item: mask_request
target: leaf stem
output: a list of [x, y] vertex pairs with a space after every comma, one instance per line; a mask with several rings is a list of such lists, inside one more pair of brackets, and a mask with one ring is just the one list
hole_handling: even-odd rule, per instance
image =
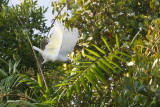
[[[31, 41], [28, 35], [24, 29], [25, 29], [24, 25], [21, 20], [20, 20], [18, 16], [20, 15], [16, 14], [15, 14], [14, 10], [13, 13], [17, 18], [21, 24], [22, 26], [22, 28], [23, 34], [27, 36], [27, 39], [33, 52], [35, 60], [36, 60], [37, 65], [38, 69], [38, 73], [41, 75], [41, 79], [42, 79], [45, 85], [47, 91], [48, 88], [44, 75], [41, 67], [37, 57], [34, 49], [33, 48], [32, 42]], [[19, 26], [20, 26], [18, 22], [17, 24]], [[14, 6], [13, 5], [13, 7], [14, 7]]]
[[142, 30], [139, 30], [132, 40], [130, 44], [131, 46], [135, 40], [140, 32]]

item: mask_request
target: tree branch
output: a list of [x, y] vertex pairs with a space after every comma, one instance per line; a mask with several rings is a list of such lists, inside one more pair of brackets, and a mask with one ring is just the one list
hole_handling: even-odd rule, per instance
[[47, 38], [49, 34], [51, 29], [53, 26], [56, 20], [60, 14], [61, 12], [70, 0], [69, 1], [65, 3], [65, 4], [60, 10], [55, 18], [54, 20], [53, 18], [53, 21], [47, 35]]

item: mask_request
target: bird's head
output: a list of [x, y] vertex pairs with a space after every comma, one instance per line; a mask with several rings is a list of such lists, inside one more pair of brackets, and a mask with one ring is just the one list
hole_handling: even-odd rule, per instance
[[66, 64], [70, 64], [71, 62], [71, 60], [68, 56], [67, 59], [65, 62]]

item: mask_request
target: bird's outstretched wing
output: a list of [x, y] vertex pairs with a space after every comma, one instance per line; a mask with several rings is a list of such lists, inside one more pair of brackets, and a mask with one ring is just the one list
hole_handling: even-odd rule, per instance
[[59, 54], [65, 56], [68, 54], [70, 54], [74, 48], [77, 42], [79, 36], [78, 29], [74, 28], [73, 29], [69, 28], [70, 29], [65, 29], [63, 36], [62, 45], [60, 49], [60, 50]]
[[54, 29], [53, 34], [49, 40], [49, 42], [45, 47], [44, 51], [48, 53], [47, 54], [55, 55], [55, 56], [59, 54], [60, 48], [62, 44], [64, 29], [64, 27], [62, 26], [63, 25], [58, 22], [56, 22], [54, 26]]

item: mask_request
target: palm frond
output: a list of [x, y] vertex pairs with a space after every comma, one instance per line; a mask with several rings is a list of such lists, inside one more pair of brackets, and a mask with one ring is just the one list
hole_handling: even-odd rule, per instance
[[[116, 44], [115, 46], [119, 48], [117, 48], [113, 47], [113, 50], [111, 49], [106, 40], [102, 36], [102, 40], [105, 45], [105, 46], [109, 51], [104, 50], [106, 49], [101, 49], [101, 48], [95, 45], [91, 45], [94, 47], [91, 51], [91, 49], [86, 49], [85, 57], [87, 57], [90, 61], [90, 63], [79, 63], [81, 64], [85, 64], [88, 66], [84, 67], [82, 66], [77, 68], [77, 72], [75, 70], [74, 73], [78, 74], [76, 75], [72, 75], [68, 78], [72, 78], [72, 79], [65, 81], [64, 81], [59, 84], [63, 90], [63, 93], [61, 92], [62, 95], [58, 96], [61, 98], [62, 96], [64, 97], [67, 92], [67, 94], [69, 97], [72, 92], [73, 94], [73, 90], [71, 93], [71, 88], [76, 90], [75, 92], [79, 95], [81, 95], [81, 92], [87, 92], [88, 94], [94, 90], [98, 92], [99, 96], [102, 96], [103, 90], [102, 92], [103, 85], [100, 84], [107, 84], [108, 79], [114, 75], [118, 75], [123, 71], [121, 67], [121, 63], [115, 63], [114, 60], [120, 60], [119, 61], [120, 62], [126, 62], [128, 61], [124, 58], [128, 57], [131, 58], [131, 56], [121, 51], [121, 47], [119, 46], [119, 42], [117, 34], [116, 37]], [[90, 89], [90, 85], [92, 86], [92, 90], [88, 90]], [[65, 90], [62, 88], [65, 87]], [[82, 72], [78, 72], [79, 70]]]

